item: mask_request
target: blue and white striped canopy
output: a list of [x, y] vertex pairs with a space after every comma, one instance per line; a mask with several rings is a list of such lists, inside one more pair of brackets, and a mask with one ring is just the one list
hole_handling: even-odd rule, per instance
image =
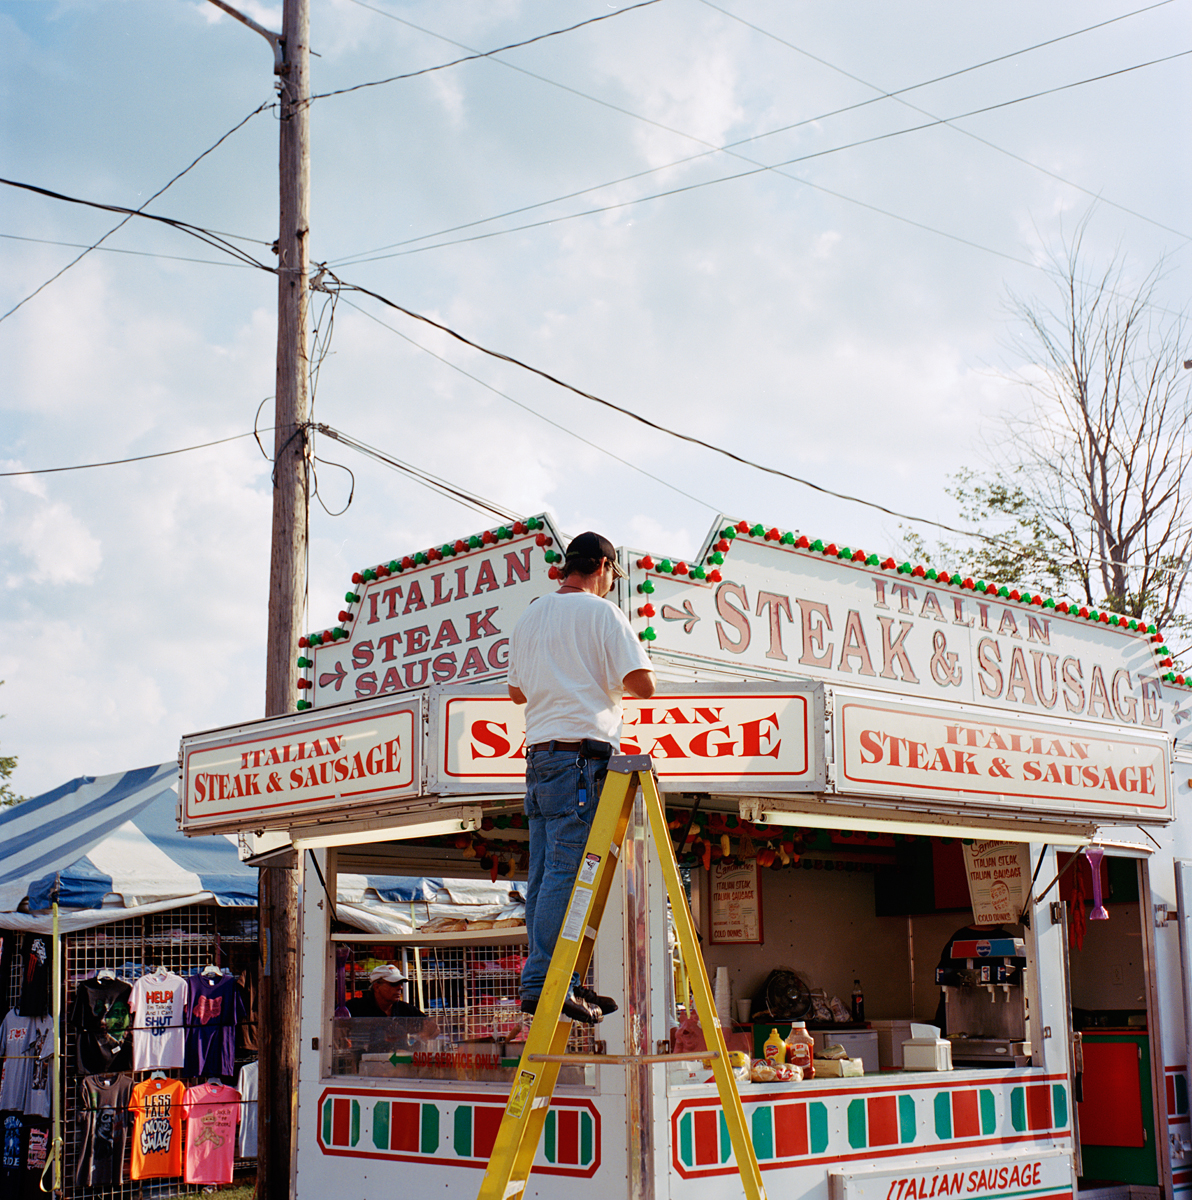
[[80, 777], [42, 795], [0, 812], [0, 925], [26, 925], [14, 911], [27, 895], [32, 914], [51, 908], [55, 895], [61, 910], [105, 910], [109, 915], [85, 922], [91, 924], [122, 919], [129, 909], [160, 909], [213, 900], [222, 906], [256, 905], [258, 872], [240, 862], [236, 837], [217, 835], [188, 838], [179, 832], [176, 821], [178, 768], [173, 762], [100, 777]]

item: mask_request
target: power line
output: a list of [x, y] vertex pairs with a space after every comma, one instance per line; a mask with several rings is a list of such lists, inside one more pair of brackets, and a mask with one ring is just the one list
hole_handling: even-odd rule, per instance
[[722, 506], [712, 504], [695, 496], [579, 434], [573, 429], [548, 417], [518, 400], [413, 339], [353, 302], [345, 298], [344, 303], [388, 331], [489, 391], [591, 448], [683, 497], [714, 512], [724, 511]]
[[957, 132], [1041, 173], [1096, 199], [1100, 202], [1166, 231], [1187, 238], [1186, 234], [1114, 201], [1106, 199], [1100, 194], [973, 133], [951, 123], [971, 114], [950, 118], [936, 118], [934, 114], [902, 98], [905, 93], [952, 79], [981, 68], [1003, 62], [1028, 52], [1048, 47], [1170, 4], [1174, 0], [1165, 0], [1044, 41], [1022, 50], [1009, 52], [975, 65], [948, 73], [927, 81], [894, 91], [888, 91], [732, 13], [709, 0], [699, 0], [706, 6], [851, 80], [878, 92], [877, 96], [812, 120], [819, 120], [888, 99], [894, 99], [906, 107], [948, 125]]
[[248, 264], [242, 263], [203, 259], [123, 248], [75, 243], [3, 233], [0, 233], [0, 238], [25, 242], [71, 248], [97, 250], [103, 253], [118, 254], [204, 265], [214, 265], [224, 267], [242, 267]]
[[119, 459], [46, 468], [0, 472], [0, 477], [30, 476], [90, 469], [117, 465], [121, 465], [181, 454], [225, 444], [248, 437], [255, 437], [258, 430], [244, 433], [210, 442], [159, 452]]
[[[538, 208], [544, 207], [596, 191], [626, 183], [649, 175], [693, 162], [716, 153], [730, 153], [738, 147], [786, 132], [790, 132], [803, 126], [824, 121], [832, 117], [863, 108], [889, 98], [897, 98], [902, 95], [1000, 62], [1032, 52], [1063, 40], [1096, 30], [1108, 24], [1144, 13], [1173, 1], [1171, 0], [1161, 0], [1158, 4], [1151, 5], [1105, 22], [1100, 23], [1042, 42], [963, 68], [914, 84], [874, 97], [768, 131], [719, 146], [714, 145], [685, 132], [649, 119], [625, 109], [620, 108], [561, 84], [546, 77], [527, 72], [519, 67], [496, 60], [504, 66], [530, 74], [534, 78], [575, 94], [591, 101], [605, 106], [666, 131], [708, 147], [705, 151], [676, 160], [658, 167], [651, 168], [625, 176], [605, 183], [582, 189], [548, 200], [510, 210], [500, 214], [455, 226], [417, 237], [380, 247], [373, 251], [362, 251], [333, 260], [333, 265], [346, 265], [351, 261], [359, 262], [374, 261], [398, 255], [381, 255], [380, 251], [399, 248], [417, 241], [423, 241], [494, 221], [499, 220]], [[1089, 195], [1097, 195], [1089, 189], [1083, 187], [1032, 163], [981, 138], [962, 129], [956, 130], [998, 151], [1050, 176]], [[860, 83], [879, 91], [875, 86], [815, 56], [772, 34], [766, 34], [785, 45]], [[1098, 195], [1098, 199], [1110, 205], [1177, 235], [1183, 237], [1188, 235], [1111, 201], [1104, 200]], [[575, 216], [580, 216], [607, 211], [612, 208], [622, 207], [626, 204], [635, 203], [671, 194], [671, 190], [640, 198], [636, 201], [630, 201], [620, 204], [587, 210]], [[516, 232], [529, 228], [534, 228], [550, 222], [537, 222], [532, 224], [494, 232], [483, 236], [495, 236], [504, 232]], [[451, 40], [396, 17], [391, 18], [445, 41]], [[763, 166], [763, 169], [771, 169], [744, 155], [737, 154], [733, 157], [739, 157], [755, 166]], [[972, 114], [960, 114], [953, 117], [944, 119], [942, 123], [948, 123]], [[705, 181], [697, 186], [705, 186], [725, 180], [718, 179]], [[438, 243], [434, 246], [421, 248], [435, 249], [439, 245], [450, 245], [458, 243], [453, 242]], [[765, 34], [764, 30], [747, 22], [741, 22], [752, 28]], [[724, 177], [729, 180], [739, 178], [740, 174]], [[571, 215], [555, 219], [561, 220], [572, 219]], [[479, 239], [458, 239], [459, 241], [478, 240]], [[775, 167], [785, 165], [779, 162]], [[912, 104], [907, 107], [916, 108]], [[716, 8], [715, 4], [708, 6]], [[724, 14], [732, 17], [731, 13]]]
[[[153, 194], [136, 210], [124, 209], [111, 206], [110, 211], [126, 212], [124, 219], [38, 287], [1, 316], [0, 323], [14, 313], [26, 303], [59, 278], [126, 224], [134, 216], [148, 216], [142, 211], [231, 136], [258, 114], [271, 106], [271, 102], [267, 101], [256, 108], [201, 153], [187, 166]], [[14, 186], [26, 187], [4, 179], [3, 182]], [[43, 191], [36, 188], [28, 188], [33, 191]], [[67, 199], [60, 195], [56, 198]], [[47, 196], [53, 193], [44, 192]]]
[[[660, 2], [660, 0], [642, 0], [636, 3], [615, 11], [581, 21], [568, 27], [555, 30], [484, 52], [475, 52], [448, 62], [374, 81], [359, 84], [311, 96], [310, 101], [346, 94], [359, 90], [417, 77], [529, 45], [634, 11]], [[361, 0], [351, 0], [357, 5], [425, 33], [431, 32]]]

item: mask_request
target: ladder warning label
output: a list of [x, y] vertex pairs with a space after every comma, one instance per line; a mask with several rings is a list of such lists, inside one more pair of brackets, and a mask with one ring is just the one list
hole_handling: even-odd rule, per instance
[[585, 920], [592, 894], [592, 890], [577, 883], [572, 896], [563, 926], [560, 932], [560, 937], [568, 941], [578, 941], [585, 927]]
[[521, 1119], [533, 1095], [534, 1084], [537, 1077], [534, 1072], [524, 1070], [520, 1072], [511, 1092], [507, 1107], [508, 1114], [515, 1119]]
[[578, 882], [589, 885], [593, 884], [601, 861], [601, 856], [592, 852], [588, 852], [585, 857], [578, 873]]

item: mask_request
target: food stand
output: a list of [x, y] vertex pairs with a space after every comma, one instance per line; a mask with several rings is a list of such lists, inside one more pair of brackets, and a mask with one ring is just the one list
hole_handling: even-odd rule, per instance
[[[691, 563], [620, 550], [627, 576], [614, 596], [647, 646], [661, 684], [653, 700], [627, 702], [621, 752], [651, 756], [690, 891], [706, 965], [724, 999], [721, 1026], [755, 1049], [806, 1000], [819, 1043], [852, 1042], [865, 1075], [740, 1085], [746, 1118], [767, 1187], [826, 1200], [1069, 1196], [1114, 1182], [1080, 1173], [1081, 1059], [1073, 1025], [1068, 892], [1075, 850], [1095, 844], [1134, 873], [1135, 962], [1121, 968], [1145, 1031], [1153, 1184], [1168, 1195], [1192, 1182], [1187, 1164], [1183, 965], [1176, 921], [1152, 922], [1152, 887], [1166, 897], [1179, 842], [1171, 726], [1186, 696], [1154, 631], [1035, 597], [757, 525], [719, 521]], [[185, 737], [181, 823], [189, 831], [282, 831], [300, 852], [302, 952], [296, 1196], [370, 1196], [393, 1184], [474, 1197], [517, 1067], [517, 982], [525, 927], [417, 931], [404, 937], [341, 932], [331, 902], [337, 873], [524, 876], [522, 713], [504, 693], [508, 633], [528, 602], [554, 587], [564, 543], [544, 515], [383, 563], [356, 574], [338, 625], [303, 639], [298, 713]], [[700, 1064], [612, 1065], [568, 1067], [553, 1100], [529, 1193], [562, 1198], [582, 1179], [614, 1196], [719, 1197], [740, 1187], [714, 1084]], [[594, 983], [623, 1000], [621, 1011], [572, 1035], [571, 1048], [613, 1056], [651, 1053], [691, 1033], [685, 978], [676, 963], [658, 864], [639, 823], [630, 839], [594, 954]], [[358, 968], [373, 956], [405, 965], [413, 1001], [439, 1020], [435, 1043], [363, 1049], [341, 1010]], [[1011, 954], [994, 954], [979, 930], [960, 967], [970, 1028], [952, 1031], [952, 1070], [898, 1070], [910, 1023], [932, 1023], [940, 996], [936, 961], [977, 909], [1007, 920]], [[831, 1004], [864, 981], [864, 1022]], [[759, 1023], [733, 1024], [741, 998], [768, 1012]]]

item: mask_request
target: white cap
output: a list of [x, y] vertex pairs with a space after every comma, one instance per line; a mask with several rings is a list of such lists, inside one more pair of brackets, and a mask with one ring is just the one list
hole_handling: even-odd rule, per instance
[[369, 975], [370, 984], [381, 980], [393, 984], [407, 982], [407, 978], [394, 964], [386, 964], [372, 970]]

